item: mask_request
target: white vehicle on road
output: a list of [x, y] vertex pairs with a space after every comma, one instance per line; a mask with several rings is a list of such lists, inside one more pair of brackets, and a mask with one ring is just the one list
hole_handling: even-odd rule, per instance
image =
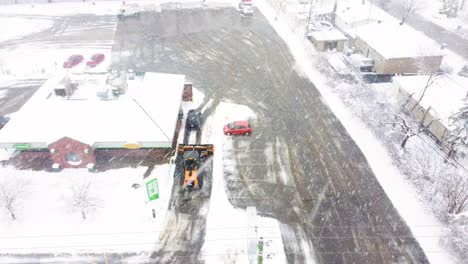
[[240, 4], [239, 2], [239, 7], [241, 14], [246, 15], [253, 15], [253, 5], [252, 0], [241, 0]]

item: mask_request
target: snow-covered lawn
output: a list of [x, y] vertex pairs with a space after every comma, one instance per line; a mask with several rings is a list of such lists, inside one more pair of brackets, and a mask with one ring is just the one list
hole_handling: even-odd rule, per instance
[[[172, 165], [161, 165], [156, 167], [148, 178], [143, 179], [144, 167], [113, 170], [97, 173], [90, 173], [85, 170], [77, 169], [64, 170], [58, 173], [53, 173], [17, 170], [9, 167], [0, 168], [0, 173], [3, 181], [15, 182], [18, 178], [24, 185], [24, 193], [17, 209], [14, 222], [4, 208], [0, 209], [0, 253], [59, 252], [75, 252], [130, 251], [151, 250], [158, 241], [158, 227], [162, 226], [167, 208], [173, 182], [172, 171]], [[97, 205], [94, 209], [86, 211], [86, 220], [82, 219], [81, 211], [73, 209], [71, 205], [73, 193], [70, 188], [82, 185], [84, 183], [91, 183], [90, 194], [91, 200]], [[160, 199], [148, 203], [145, 182], [154, 178], [158, 179], [160, 194]], [[156, 219], [152, 219], [152, 208], [156, 209]], [[140, 188], [133, 188], [132, 184], [139, 184]]]
[[[42, 31], [48, 28], [53, 24], [53, 20], [43, 19], [39, 19], [16, 17], [0, 17], [0, 43], [7, 40], [16, 39], [33, 33]], [[3, 5], [2, 7], [0, 10], [3, 10]], [[13, 26], [6, 26], [8, 25], [15, 25]]]
[[[123, 1], [95, 1], [95, 6], [91, 1], [79, 2], [69, 2], [53, 3], [27, 4], [5, 5], [4, 4], [0, 10], [0, 14], [4, 14], [11, 15], [15, 14], [20, 15], [34, 15], [57, 16], [63, 16], [81, 14], [110, 15], [118, 14]], [[129, 4], [142, 1], [125, 1]]]
[[[288, 25], [290, 21], [286, 20], [264, 0], [258, 0], [256, 4], [288, 46], [297, 63], [297, 69], [313, 82], [321, 93], [325, 101], [340, 120], [350, 135], [355, 141], [363, 152], [381, 185], [397, 210], [409, 226], [431, 263], [457, 263], [456, 259], [444, 248], [438, 242], [444, 231], [443, 225], [434, 215], [432, 211], [419, 199], [417, 190], [409, 182], [399, 169], [393, 164], [393, 160], [386, 148], [378, 138], [373, 134], [369, 128], [346, 107], [338, 96], [328, 84], [330, 77], [322, 75], [314, 63], [318, 57], [310, 42], [303, 38], [302, 34], [293, 33]], [[430, 238], [421, 237], [425, 233], [417, 229], [422, 226], [431, 226], [430, 233]], [[292, 26], [297, 29], [297, 24]], [[287, 13], [287, 17], [292, 16]]]
[[[256, 246], [260, 237], [264, 237], [266, 242], [270, 241], [268, 246], [264, 246], [264, 256], [270, 255], [270, 258], [264, 260], [264, 263], [285, 263], [286, 259], [284, 254], [281, 233], [278, 220], [258, 216], [252, 218], [246, 211], [233, 208], [228, 199], [224, 179], [224, 173], [227, 169], [235, 168], [235, 166], [224, 167], [223, 154], [233, 148], [231, 138], [224, 136], [222, 129], [225, 124], [239, 120], [256, 119], [255, 113], [246, 106], [223, 102], [218, 105], [214, 114], [205, 122], [202, 142], [211, 143], [215, 145], [213, 176], [213, 185], [210, 203], [210, 208], [207, 221], [207, 231], [204, 245], [202, 249], [202, 254], [208, 263], [248, 263], [249, 258], [256, 260], [257, 255]], [[229, 161], [230, 164], [234, 161]]]

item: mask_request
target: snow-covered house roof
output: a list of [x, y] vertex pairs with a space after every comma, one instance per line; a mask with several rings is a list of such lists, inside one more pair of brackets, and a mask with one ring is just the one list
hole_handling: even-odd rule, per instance
[[392, 21], [372, 22], [368, 24], [356, 27], [356, 36], [363, 40], [367, 45], [371, 47], [384, 57], [388, 59], [391, 58], [408, 58], [415, 57], [438, 56], [444, 56], [440, 46], [430, 38], [408, 26], [402, 25], [397, 21]]
[[146, 73], [143, 78], [128, 82], [128, 91], [117, 98], [112, 98], [105, 100], [100, 99], [95, 92], [105, 87], [105, 76], [83, 76], [76, 81], [80, 84], [74, 94], [68, 99], [56, 96], [53, 89], [66, 77], [62, 75], [49, 79], [15, 115], [12, 119], [0, 132], [0, 146], [11, 148], [15, 144], [28, 143], [34, 148], [43, 148], [63, 137], [69, 137], [98, 148], [113, 147], [122, 147], [124, 143], [135, 142], [140, 143], [142, 147], [171, 147], [179, 111], [185, 79], [183, 75], [156, 73]]
[[373, 21], [377, 21], [381, 19], [379, 10], [372, 7], [374, 6], [368, 5], [350, 6], [344, 5], [340, 5], [337, 11], [336, 15], [345, 23], [352, 27], [361, 25]]
[[387, 59], [392, 58], [424, 57], [427, 56], [442, 56], [443, 53], [437, 43], [422, 33], [404, 24], [400, 26], [400, 20], [390, 15], [376, 6], [368, 2], [364, 4], [354, 2], [349, 4], [345, 2], [338, 5], [336, 22], [338, 27], [353, 38], [359, 37], [369, 46]]
[[339, 4], [336, 13], [336, 20], [335, 20], [337, 27], [353, 38], [355, 37], [355, 32], [354, 28], [360, 26], [373, 22], [378, 21], [384, 19], [388, 16], [386, 13], [370, 4], [367, 3], [363, 5], [359, 4], [357, 5], [343, 2]]
[[343, 33], [342, 33], [338, 30], [334, 28], [330, 29], [324, 30], [311, 31], [307, 34], [310, 38], [311, 37], [317, 41], [334, 41], [347, 40]]
[[[427, 88], [420, 104], [426, 110], [430, 108], [431, 114], [435, 117], [439, 118], [442, 123], [448, 128], [450, 116], [457, 112], [463, 104], [463, 101], [467, 95], [468, 89], [468, 78], [457, 76], [441, 76], [432, 78], [433, 83]], [[419, 99], [429, 80], [429, 76], [425, 75], [421, 75], [417, 76], [402, 76], [394, 77], [393, 82], [398, 85], [399, 88], [404, 90], [407, 94], [412, 96], [415, 100]]]

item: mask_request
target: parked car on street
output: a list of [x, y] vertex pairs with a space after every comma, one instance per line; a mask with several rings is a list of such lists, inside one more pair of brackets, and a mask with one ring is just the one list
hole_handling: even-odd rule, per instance
[[193, 109], [191, 111], [190, 109], [187, 115], [186, 126], [187, 129], [192, 129], [199, 130], [201, 125], [201, 112], [197, 110]]
[[223, 130], [225, 135], [231, 136], [229, 135], [243, 135], [247, 136], [251, 134], [252, 133], [252, 129], [248, 121], [236, 121], [225, 125]]
[[73, 55], [69, 57], [68, 60], [63, 63], [63, 67], [66, 68], [71, 68], [79, 64], [83, 61], [83, 56], [81, 55]]
[[94, 67], [98, 65], [105, 60], [105, 55], [103, 54], [93, 54], [95, 55], [91, 56], [91, 60], [86, 63], [88, 67]]

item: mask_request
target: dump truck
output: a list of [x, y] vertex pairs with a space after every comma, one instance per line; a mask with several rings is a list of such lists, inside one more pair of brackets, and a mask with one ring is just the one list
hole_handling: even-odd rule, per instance
[[182, 157], [183, 161], [183, 181], [181, 178], [181, 182], [183, 186], [183, 190], [191, 191], [201, 189], [203, 185], [204, 176], [203, 167], [204, 162], [213, 155], [214, 149], [213, 145], [209, 144], [197, 145], [189, 145], [179, 144], [178, 149], [178, 154]]

